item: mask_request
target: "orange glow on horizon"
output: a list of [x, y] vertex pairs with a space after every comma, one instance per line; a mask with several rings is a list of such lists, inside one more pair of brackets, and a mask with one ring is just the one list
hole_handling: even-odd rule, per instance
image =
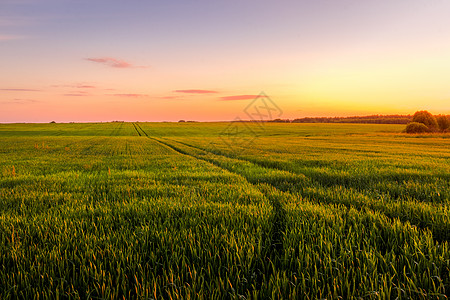
[[0, 77], [0, 122], [97, 121], [125, 120], [174, 121], [181, 119], [203, 121], [234, 120], [259, 92], [265, 92], [284, 112], [283, 117], [290, 119], [309, 116], [342, 116], [384, 114], [412, 114], [418, 110], [450, 114], [450, 89], [447, 82], [450, 77], [450, 20], [447, 16], [450, 2], [443, 1], [430, 5], [418, 0], [405, 2], [379, 1], [351, 1], [344, 6], [341, 2], [299, 1], [281, 5], [276, 2], [261, 3], [252, 0], [240, 2], [239, 9], [228, 3], [198, 1], [189, 4], [158, 2], [139, 2], [132, 6], [119, 1], [98, 0], [87, 6], [67, 2], [57, 6], [45, 2], [35, 7], [9, 1], [2, 6], [6, 18], [0, 22], [0, 52], [2, 58]]

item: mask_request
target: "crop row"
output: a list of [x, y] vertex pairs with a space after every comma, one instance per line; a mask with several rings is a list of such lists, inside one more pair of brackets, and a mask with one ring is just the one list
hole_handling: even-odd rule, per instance
[[[429, 280], [429, 268], [433, 263], [430, 264], [421, 271], [428, 271], [422, 279], [418, 278], [411, 279], [409, 276], [415, 276], [417, 270], [412, 270], [406, 274], [399, 274], [399, 270], [412, 263], [409, 261], [415, 255], [417, 241], [411, 242], [410, 238], [417, 239], [426, 236], [425, 240], [427, 240], [425, 248], [431, 250], [436, 247], [442, 249], [448, 247], [447, 241], [442, 244], [436, 244], [433, 240], [431, 235], [418, 230], [408, 224], [404, 224], [395, 220], [392, 221], [384, 216], [374, 212], [366, 210], [359, 212], [350, 209], [350, 211], [344, 209], [346, 220], [351, 214], [352, 218], [363, 219], [366, 227], [370, 228], [370, 232], [375, 240], [370, 246], [382, 252], [381, 257], [392, 254], [392, 248], [396, 250], [410, 243], [414, 244], [410, 253], [406, 254], [404, 253], [398, 254], [406, 257], [405, 265], [399, 264], [394, 265], [392, 264], [396, 257], [395, 253], [392, 255], [393, 261], [384, 264], [382, 268], [378, 267], [372, 270], [373, 274], [380, 275], [384, 273], [394, 273], [389, 275], [384, 274], [385, 278], [380, 281], [377, 279], [369, 284], [373, 288], [375, 283], [384, 292], [377, 292], [378, 289], [373, 289], [375, 296], [382, 294], [389, 298], [393, 293], [390, 288], [388, 293], [384, 288], [392, 287], [392, 283], [399, 288], [395, 291], [400, 295], [407, 296], [423, 297], [427, 296], [426, 289], [417, 288], [413, 283], [420, 285], [418, 282], [422, 282], [428, 289], [430, 288], [436, 292], [435, 296], [443, 292], [448, 285], [448, 275], [449, 265], [447, 261], [438, 255], [441, 267], [436, 278], [439, 278], [437, 283]], [[195, 156], [200, 159], [206, 160], [244, 176], [249, 181], [259, 186], [263, 176], [266, 180], [280, 180], [280, 177], [271, 176], [270, 172], [262, 172], [256, 168], [252, 170], [247, 161], [238, 165], [229, 158], [199, 152], [192, 148], [185, 147], [179, 144], [175, 144], [165, 141], [161, 142], [183, 153]], [[303, 212], [306, 206], [311, 211], [311, 203], [303, 201], [287, 192], [277, 192], [287, 197]], [[353, 290], [345, 292], [338, 289], [333, 292], [333, 296], [340, 295], [349, 295], [354, 296], [358, 289], [360, 292], [364, 283], [358, 282], [353, 285]], [[295, 245], [290, 243], [292, 239], [283, 239], [283, 244]], [[317, 286], [302, 296], [311, 295], [312, 291], [317, 291]], [[370, 274], [366, 272], [361, 274], [359, 278], [364, 278]], [[327, 239], [321, 236], [316, 242], [320, 242]], [[360, 250], [367, 257], [368, 249]], [[316, 284], [323, 287], [323, 281], [319, 280]], [[303, 291], [308, 287], [307, 283], [303, 282]], [[270, 194], [265, 193], [270, 200], [274, 197]], [[330, 286], [337, 287], [336, 282], [333, 282]], [[378, 265], [380, 262], [372, 262], [372, 265]], [[280, 272], [279, 266], [273, 266]], [[361, 265], [367, 265], [366, 262], [361, 262]], [[337, 278], [330, 276], [324, 276], [328, 278]], [[391, 280], [385, 281], [391, 275]], [[314, 206], [313, 212], [318, 209]], [[325, 296], [319, 293], [318, 297]], [[356, 271], [351, 267], [351, 272]], [[396, 280], [392, 281], [392, 279], [397, 276]], [[436, 289], [436, 284], [441, 287]], [[323, 291], [326, 295], [327, 288]], [[287, 295], [292, 295], [291, 290]], [[289, 251], [295, 251], [288, 247]], [[381, 228], [376, 226], [382, 224]], [[401, 239], [405, 237], [408, 241]], [[287, 266], [290, 271], [292, 267]], [[329, 256], [326, 261], [330, 261]], [[277, 288], [282, 290], [281, 286]], [[283, 228], [287, 228], [284, 224]], [[287, 229], [292, 228], [288, 226]], [[401, 278], [400, 282], [397, 281]]]
[[[7, 137], [0, 153], [0, 250], [0, 298], [78, 298], [231, 299], [291, 298], [295, 299], [344, 298], [391, 299], [400, 298], [427, 299], [446, 299], [450, 294], [450, 250], [446, 237], [436, 235], [446, 223], [447, 211], [438, 212], [443, 202], [423, 203], [414, 199], [407, 199], [398, 207], [391, 198], [379, 199], [360, 189], [336, 185], [321, 185], [307, 174], [258, 163], [251, 154], [229, 154], [224, 149], [205, 151], [208, 140], [177, 138], [181, 143], [165, 138], [155, 138], [148, 133], [162, 134], [164, 125], [174, 129], [174, 134], [186, 134], [175, 128], [180, 124], [159, 125], [124, 123], [104, 126], [118, 129], [113, 136], [94, 136], [101, 124], [92, 127], [93, 136], [75, 137]], [[429, 209], [429, 215], [419, 214], [427, 222], [420, 229], [416, 217], [400, 218], [393, 213], [401, 214], [409, 207], [419, 210]], [[217, 128], [211, 125], [188, 124], [186, 131], [206, 128], [208, 137], [217, 135]], [[281, 157], [292, 149], [278, 145]]]
[[[434, 191], [442, 197], [444, 204], [436, 203], [435, 204], [420, 200], [414, 197], [414, 193], [409, 188], [402, 197], [395, 197], [387, 193], [382, 192], [381, 188], [401, 189], [401, 185], [389, 180], [368, 184], [349, 186], [337, 184], [326, 184], [311, 173], [310, 169], [285, 167], [290, 161], [274, 164], [264, 155], [238, 155], [226, 151], [227, 147], [217, 148], [210, 145], [198, 146], [187, 143], [182, 140], [177, 140], [177, 147], [181, 147], [216, 157], [220, 156], [235, 164], [234, 168], [242, 171], [246, 168], [252, 175], [252, 179], [269, 183], [281, 190], [293, 193], [304, 199], [322, 203], [341, 204], [359, 209], [366, 207], [383, 213], [391, 218], [398, 218], [402, 221], [407, 221], [422, 228], [427, 228], [431, 230], [435, 239], [439, 241], [450, 241], [450, 208], [447, 203], [450, 190], [447, 180], [436, 178], [444, 183], [438, 187], [432, 187]], [[425, 182], [413, 184], [416, 189], [426, 189], [427, 183]], [[431, 198], [434, 193], [424, 190], [423, 194]], [[391, 171], [392, 176], [398, 176], [395, 172]]]

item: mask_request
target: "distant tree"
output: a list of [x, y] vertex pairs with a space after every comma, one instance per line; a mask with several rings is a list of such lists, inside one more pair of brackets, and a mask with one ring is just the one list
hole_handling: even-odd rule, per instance
[[57, 123], [54, 121], [49, 122], [52, 124]]
[[293, 123], [358, 123], [365, 124], [363, 123], [372, 124], [406, 124], [412, 121], [412, 115], [371, 115], [369, 116], [362, 116], [340, 117], [308, 117], [297, 119], [290, 121]]
[[424, 124], [422, 123], [414, 122], [410, 122], [406, 127], [405, 133], [424, 133], [431, 132], [430, 128]]
[[445, 131], [450, 128], [450, 121], [448, 117], [444, 115], [438, 115], [437, 118], [436, 118], [439, 129], [444, 132]]
[[184, 120], [180, 120], [177, 122], [187, 122]]
[[279, 123], [290, 123], [290, 120], [288, 119], [282, 119], [278, 118], [278, 119], [269, 120], [268, 122]]
[[438, 124], [435, 117], [430, 113], [427, 111], [418, 111], [413, 115], [413, 119], [412, 122], [422, 123], [430, 129], [430, 131], [434, 131], [438, 129]]

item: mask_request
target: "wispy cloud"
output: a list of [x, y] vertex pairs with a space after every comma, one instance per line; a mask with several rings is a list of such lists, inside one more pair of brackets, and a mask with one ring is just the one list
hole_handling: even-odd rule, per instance
[[88, 94], [84, 93], [65, 93], [67, 94], [63, 94], [63, 96], [74, 97], [81, 97], [88, 96]]
[[256, 98], [257, 97], [266, 97], [268, 96], [254, 95], [233, 95], [235, 96], [230, 96], [220, 97], [219, 99], [223, 101], [227, 101], [242, 100], [251, 100]]
[[117, 68], [148, 68], [145, 66], [140, 66], [134, 65], [128, 62], [114, 58], [108, 57], [103, 57], [99, 58], [85, 58], [85, 60], [98, 63], [103, 64], [110, 67]]
[[25, 39], [28, 37], [16, 35], [4, 35], [0, 34], [0, 41], [5, 41], [16, 40]]
[[95, 89], [96, 87], [97, 86], [87, 85], [80, 85], [76, 86], [76, 88], [85, 89]]
[[189, 89], [185, 90], [175, 90], [174, 92], [180, 93], [197, 94], [204, 94], [219, 93], [216, 91], [211, 90], [193, 89]]
[[112, 94], [112, 96], [120, 97], [131, 98], [136, 98], [149, 97], [149, 95], [143, 94], [137, 94], [130, 93], [126, 94]]
[[1, 88], [0, 91], [4, 91], [21, 92], [37, 92], [42, 90], [36, 89], [19, 88]]
[[12, 100], [12, 102], [19, 103], [35, 103], [40, 101], [33, 99], [22, 99], [16, 98]]
[[32, 99], [24, 99], [17, 98], [13, 99], [2, 101], [0, 103], [5, 104], [30, 104], [39, 102], [38, 100]]
[[73, 85], [53, 85], [50, 87], [57, 88], [66, 88], [83, 89], [96, 89], [97, 87], [93, 85], [83, 84], [77, 84]]

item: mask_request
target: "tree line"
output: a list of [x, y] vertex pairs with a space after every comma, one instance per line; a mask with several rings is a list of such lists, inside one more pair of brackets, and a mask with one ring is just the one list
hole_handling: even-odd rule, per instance
[[439, 115], [435, 116], [427, 111], [417, 111], [413, 116], [412, 121], [406, 125], [405, 133], [427, 133], [446, 132], [450, 132], [450, 116], [443, 115]]
[[370, 115], [368, 116], [362, 116], [340, 117], [309, 117], [299, 118], [291, 120], [287, 119], [276, 119], [267, 122], [284, 123], [356, 123], [379, 124], [407, 124], [412, 121], [413, 115]]

